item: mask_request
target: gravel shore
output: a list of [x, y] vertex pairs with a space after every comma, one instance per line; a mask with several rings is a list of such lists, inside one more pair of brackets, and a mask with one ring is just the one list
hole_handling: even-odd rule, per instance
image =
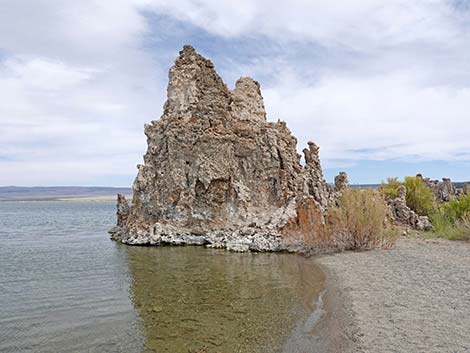
[[394, 249], [363, 252], [348, 252], [318, 258], [318, 263], [322, 266], [328, 277], [327, 287], [337, 299], [333, 299], [336, 304], [333, 315], [340, 316], [348, 329], [342, 330], [344, 342], [348, 342], [348, 351], [357, 352], [401, 352], [405, 353], [424, 352], [428, 353], [461, 352], [470, 352], [470, 243], [441, 240], [408, 239], [402, 238]]

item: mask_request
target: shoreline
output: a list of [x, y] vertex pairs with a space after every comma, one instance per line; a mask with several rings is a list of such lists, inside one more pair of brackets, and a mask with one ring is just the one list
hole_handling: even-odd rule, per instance
[[97, 196], [69, 197], [47, 198], [20, 199], [0, 199], [0, 202], [116, 202], [116, 195], [108, 196]]
[[359, 338], [359, 332], [354, 315], [349, 305], [350, 300], [344, 290], [342, 290], [336, 277], [328, 267], [321, 263], [320, 258], [328, 255], [322, 255], [314, 260], [316, 264], [325, 276], [323, 302], [323, 315], [314, 328], [313, 333], [320, 338], [314, 346], [314, 352], [337, 353], [346, 353], [361, 352], [358, 342]]
[[470, 352], [470, 341], [467, 337], [470, 324], [470, 243], [437, 239], [403, 238], [397, 242], [396, 248], [389, 250], [376, 250], [364, 252], [347, 252], [330, 255], [320, 256], [316, 260], [327, 276], [327, 315], [318, 329], [332, 334], [327, 352], [362, 352], [373, 353], [399, 352], [414, 353], [422, 352], [437, 353]]
[[320, 262], [320, 257], [314, 259], [315, 266], [323, 273], [322, 290], [316, 298], [315, 307], [308, 319], [298, 325], [289, 338], [282, 353], [298, 353], [311, 352], [334, 353], [355, 353], [362, 352], [359, 342], [359, 332], [354, 315], [349, 306], [350, 300], [340, 286], [336, 277], [329, 268]]

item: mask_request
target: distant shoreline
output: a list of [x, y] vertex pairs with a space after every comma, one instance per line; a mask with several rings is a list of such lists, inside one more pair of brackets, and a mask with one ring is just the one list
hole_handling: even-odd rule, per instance
[[8, 187], [0, 187], [0, 201], [115, 201], [117, 197], [117, 194], [132, 195], [132, 188], [106, 187], [78, 187], [74, 186], [56, 187], [22, 187], [10, 186]]
[[[71, 197], [49, 198], [44, 198], [22, 199], [0, 199], [0, 202], [105, 202], [116, 201], [116, 195], [109, 195], [110, 196], [75, 197]], [[133, 197], [131, 195], [123, 195], [127, 198]]]
[[[54, 200], [54, 201], [75, 202], [81, 202], [90, 201], [95, 202], [112, 201], [116, 201], [117, 197], [117, 195], [111, 195], [113, 196], [109, 196], [89, 197], [80, 197], [60, 198]], [[131, 194], [127, 195], [123, 195], [127, 198], [132, 198]]]

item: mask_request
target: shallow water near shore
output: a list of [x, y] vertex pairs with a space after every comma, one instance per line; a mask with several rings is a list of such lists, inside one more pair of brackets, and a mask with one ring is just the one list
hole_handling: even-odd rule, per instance
[[129, 247], [109, 240], [106, 231], [114, 224], [115, 202], [0, 202], [0, 352], [196, 352], [202, 350], [210, 352], [295, 352], [298, 348], [290, 347], [293, 335], [310, 335], [308, 331], [297, 329], [310, 326], [316, 302], [324, 281], [323, 275], [312, 260], [289, 254], [242, 254], [197, 247]]

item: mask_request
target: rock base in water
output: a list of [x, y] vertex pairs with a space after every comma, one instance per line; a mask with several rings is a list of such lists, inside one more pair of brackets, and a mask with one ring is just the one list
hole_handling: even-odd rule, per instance
[[[329, 204], [334, 203], [335, 192], [323, 179], [318, 153], [319, 148], [311, 141], [304, 150], [305, 165], [301, 164], [296, 148], [297, 141], [284, 122], [267, 122], [259, 83], [250, 78], [240, 78], [230, 91], [216, 72], [213, 63], [199, 55], [191, 46], [185, 46], [169, 72], [168, 96], [162, 117], [145, 126], [148, 148], [133, 186], [133, 197], [130, 205], [121, 195], [118, 200], [118, 225], [111, 230], [112, 238], [127, 244], [149, 245], [172, 244], [193, 244], [227, 248], [238, 251], [293, 251], [308, 243], [310, 247], [325, 243], [318, 228], [324, 221], [324, 215]], [[340, 188], [348, 181], [343, 177], [336, 182]]]

